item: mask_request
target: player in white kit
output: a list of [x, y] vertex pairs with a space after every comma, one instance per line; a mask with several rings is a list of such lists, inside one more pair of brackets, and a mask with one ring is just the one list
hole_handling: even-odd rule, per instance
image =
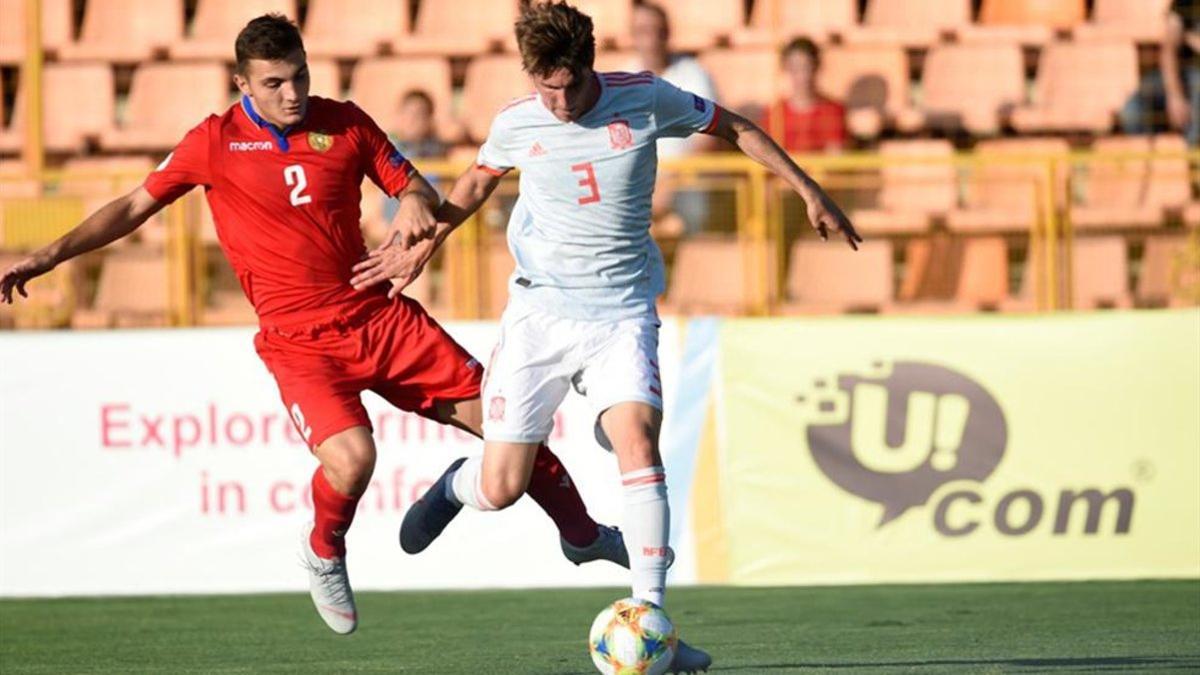
[[[861, 240], [839, 209], [809, 177], [752, 122], [647, 73], [595, 73], [591, 19], [563, 1], [526, 5], [515, 27], [525, 69], [537, 93], [512, 101], [497, 114], [475, 165], [456, 181], [432, 228], [402, 232], [356, 267], [355, 285], [361, 287], [398, 277], [394, 293], [417, 276], [445, 238], [484, 202], [508, 170], [520, 169], [519, 194], [506, 233], [517, 266], [509, 284], [510, 300], [502, 318], [500, 338], [486, 372], [483, 395], [485, 448], [483, 457], [456, 461], [405, 517], [400, 544], [409, 554], [425, 550], [465, 504], [480, 510], [498, 510], [513, 504], [526, 490], [537, 448], [551, 433], [554, 413], [572, 387], [585, 396], [596, 415], [596, 438], [616, 455], [622, 479], [625, 536], [635, 596], [663, 606], [666, 572], [673, 555], [668, 546], [669, 511], [658, 439], [662, 415], [662, 388], [657, 360], [658, 330], [656, 299], [665, 289], [662, 255], [649, 233], [651, 204], [657, 166], [656, 139], [705, 133], [724, 138], [778, 174], [806, 201], [809, 219], [824, 239], [830, 230], [841, 233], [853, 249]], [[671, 672], [706, 670], [712, 658], [680, 641]]]

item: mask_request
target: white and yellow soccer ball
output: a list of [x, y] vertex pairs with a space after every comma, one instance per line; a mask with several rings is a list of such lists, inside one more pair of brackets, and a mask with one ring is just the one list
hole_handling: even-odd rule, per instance
[[604, 675], [660, 675], [666, 672], [674, 657], [678, 638], [675, 627], [665, 611], [653, 603], [633, 598], [626, 598], [615, 602], [601, 611], [592, 624], [589, 635], [589, 651], [594, 664]]

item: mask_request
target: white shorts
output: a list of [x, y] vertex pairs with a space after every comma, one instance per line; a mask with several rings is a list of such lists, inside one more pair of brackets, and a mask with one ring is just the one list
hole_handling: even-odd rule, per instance
[[610, 407], [622, 402], [644, 402], [662, 411], [662, 387], [657, 355], [659, 320], [656, 314], [612, 321], [586, 321], [563, 318], [511, 301], [502, 316], [500, 337], [484, 375], [483, 392], [484, 438], [491, 441], [530, 443], [544, 442], [552, 432], [554, 415], [571, 387], [586, 398], [596, 417], [595, 431], [598, 442], [607, 449], [612, 449], [599, 424], [599, 416]]

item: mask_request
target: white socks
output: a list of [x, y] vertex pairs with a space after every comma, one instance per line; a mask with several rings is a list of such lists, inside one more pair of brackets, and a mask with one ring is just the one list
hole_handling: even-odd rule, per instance
[[446, 483], [446, 497], [456, 503], [469, 506], [479, 511], [496, 511], [496, 507], [483, 494], [481, 482], [482, 478], [482, 457], [471, 457], [462, 464]]
[[622, 474], [623, 518], [623, 530], [629, 557], [632, 576], [632, 597], [652, 602], [663, 607], [668, 556], [669, 510], [663, 466], [654, 466]]

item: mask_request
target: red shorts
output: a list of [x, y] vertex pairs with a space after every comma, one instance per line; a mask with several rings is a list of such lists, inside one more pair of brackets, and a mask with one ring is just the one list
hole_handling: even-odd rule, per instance
[[315, 448], [332, 435], [355, 426], [372, 427], [359, 395], [370, 389], [399, 409], [429, 416], [438, 402], [473, 399], [479, 397], [483, 367], [463, 348], [451, 338], [417, 301], [401, 296], [395, 300], [369, 303], [358, 311], [319, 326], [262, 328], [255, 338], [255, 349], [277, 381], [285, 408], [310, 447]]

